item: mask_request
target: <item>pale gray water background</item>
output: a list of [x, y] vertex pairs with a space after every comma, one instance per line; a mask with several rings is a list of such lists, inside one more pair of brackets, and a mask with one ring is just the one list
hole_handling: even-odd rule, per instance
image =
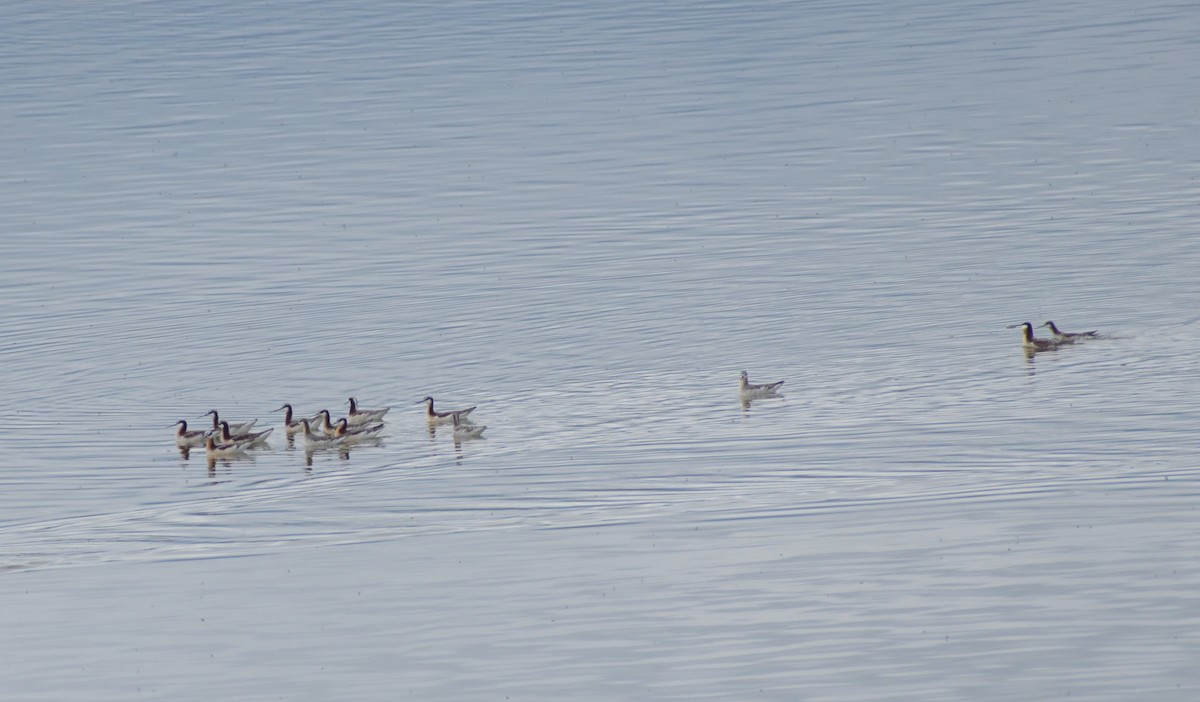
[[[4, 372], [0, 469], [0, 698], [25, 700], [630, 699], [1195, 699], [1200, 690], [1200, 493], [1196, 457], [1200, 323], [1198, 207], [1200, 10], [1188, 3], [969, 3], [190, 3], [10, 4], [1, 27], [0, 367]], [[207, 465], [201, 450], [181, 458], [166, 426], [212, 409], [278, 426], [277, 405], [343, 410], [347, 395], [394, 408], [379, 444], [311, 455], [278, 436], [251, 458]], [[1026, 359], [1009, 324], [1050, 318], [1069, 329], [1101, 328], [1110, 338]], [[444, 429], [431, 435], [414, 403], [427, 393], [449, 406], [474, 403], [489, 438], [456, 446]], [[759, 380], [786, 378], [784, 396], [741, 407], [734, 391], [742, 367]]]

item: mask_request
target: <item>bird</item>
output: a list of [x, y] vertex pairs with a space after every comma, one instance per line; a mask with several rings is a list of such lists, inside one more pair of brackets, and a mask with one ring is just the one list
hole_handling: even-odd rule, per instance
[[340, 437], [349, 442], [376, 437], [385, 426], [382, 422], [374, 424], [366, 425], [351, 426], [346, 418], [342, 418], [337, 421], [334, 428], [333, 437]]
[[340, 437], [322, 434], [317, 434], [312, 431], [307, 418], [302, 418], [298, 421], [301, 423], [307, 447], [318, 447], [331, 446], [341, 444], [345, 441], [345, 437]]
[[221, 421], [219, 425], [220, 427], [216, 437], [221, 443], [244, 443], [248, 446], [260, 445], [264, 443], [269, 436], [274, 431], [274, 427], [269, 428], [261, 432], [249, 432], [234, 434], [231, 433], [229, 424], [225, 421]]
[[205, 439], [206, 455], [211, 458], [216, 457], [226, 457], [240, 455], [249, 447], [249, 443], [225, 442], [217, 443], [216, 438], [210, 434]]
[[348, 399], [349, 407], [349, 412], [347, 416], [348, 424], [352, 426], [367, 424], [382, 420], [383, 416], [389, 411], [390, 407], [386, 407], [382, 409], [368, 410], [359, 408], [355, 396]]
[[180, 420], [171, 426], [178, 427], [175, 434], [176, 445], [181, 448], [189, 448], [204, 445], [206, 436], [210, 433], [208, 430], [188, 430], [187, 420]]
[[1025, 322], [1018, 325], [1022, 328], [1023, 338], [1022, 346], [1028, 351], [1041, 351], [1057, 349], [1060, 345], [1059, 341], [1052, 339], [1040, 339], [1035, 337], [1032, 326], [1029, 322]]
[[435, 424], [442, 424], [451, 423], [457, 418], [461, 419], [467, 417], [477, 406], [473, 406], [456, 410], [442, 411], [436, 411], [434, 408], [434, 399], [430, 396], [426, 396], [421, 402], [425, 403], [427, 407], [426, 416], [429, 422]]
[[487, 429], [487, 425], [479, 425], [463, 423], [461, 416], [457, 414], [452, 414], [453, 430], [453, 436], [454, 440], [481, 438], [483, 432]]
[[1060, 343], [1073, 343], [1084, 339], [1097, 337], [1099, 331], [1095, 330], [1075, 333], [1063, 332], [1057, 328], [1053, 321], [1048, 320], [1038, 327], [1047, 327], [1053, 335], [1054, 340]]
[[769, 383], [759, 384], [750, 383], [748, 376], [748, 372], [744, 370], [740, 373], [739, 392], [743, 397], [763, 397], [776, 394], [785, 381], [777, 381]]
[[[292, 405], [286, 403], [272, 412], [277, 412], [281, 410], [285, 410], [284, 422], [285, 428], [287, 434], [294, 434], [304, 431], [300, 423], [299, 419], [295, 418]], [[307, 418], [310, 422], [314, 422], [321, 418], [319, 414]]]
[[[248, 432], [257, 422], [257, 418], [246, 422], [236, 423], [230, 423], [230, 429], [231, 433], [236, 434]], [[212, 430], [215, 431], [219, 429], [220, 418], [218, 412], [214, 409], [206, 413], [202, 416], [212, 415]]]
[[336, 428], [336, 423], [331, 418], [330, 412], [326, 409], [321, 409], [310, 422], [310, 425], [315, 424], [314, 430], [328, 436], [332, 436], [335, 432]]

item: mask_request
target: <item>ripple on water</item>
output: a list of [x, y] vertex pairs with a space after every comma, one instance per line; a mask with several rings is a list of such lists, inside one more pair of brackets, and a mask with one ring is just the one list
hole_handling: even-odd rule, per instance
[[[1083, 3], [974, 5], [570, 3], [531, 13], [496, 4], [205, 5], [188, 9], [116, 3], [104, 7], [13, 5], [0, 94], [4, 251], [0, 264], [0, 354], [6, 396], [0, 413], [0, 569], [6, 590], [6, 696], [128, 699], [131, 680], [165, 698], [283, 696], [320, 669], [345, 697], [371, 697], [400, 683], [423, 698], [688, 698], [1138, 698], [1194, 695], [1194, 554], [1196, 350], [1195, 107], [1177, 87], [1192, 83], [1200, 15], [1186, 7]], [[278, 405], [338, 413], [348, 396], [394, 408], [379, 443], [310, 454], [281, 435], [247, 458], [210, 462], [172, 447], [169, 424], [211, 410], [279, 425]], [[1109, 338], [1026, 358], [1007, 324], [1048, 319]], [[448, 406], [476, 403], [488, 439], [456, 444], [446, 430], [429, 430], [414, 403], [429, 393]], [[781, 397], [741, 405], [734, 390], [738, 371], [787, 381]]]

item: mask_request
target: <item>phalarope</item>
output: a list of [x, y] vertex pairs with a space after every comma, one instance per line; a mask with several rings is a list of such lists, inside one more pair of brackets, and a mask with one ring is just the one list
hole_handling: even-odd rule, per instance
[[463, 423], [462, 418], [459, 414], [452, 414], [453, 430], [453, 437], [455, 440], [479, 438], [488, 427], [485, 425], [479, 425]]
[[210, 434], [205, 439], [206, 454], [208, 457], [233, 456], [243, 454], [249, 445], [248, 443], [226, 442], [218, 443], [214, 436]]
[[[294, 416], [293, 408], [291, 404], [286, 403], [272, 412], [277, 412], [281, 410], [285, 410], [284, 423], [287, 434], [294, 434], [303, 431], [300, 421]], [[317, 414], [306, 418], [312, 423], [320, 419], [320, 415]]]
[[1095, 338], [1098, 334], [1098, 330], [1094, 330], [1076, 333], [1063, 332], [1057, 328], [1053, 321], [1049, 320], [1038, 326], [1040, 328], [1047, 327], [1053, 335], [1054, 340], [1060, 343], [1073, 343], [1077, 341], [1089, 338]]
[[1029, 322], [1025, 322], [1019, 325], [1022, 329], [1023, 339], [1022, 345], [1028, 351], [1040, 351], [1057, 349], [1060, 345], [1059, 341], [1052, 339], [1040, 339], [1035, 337], [1032, 326]]
[[427, 406], [426, 416], [429, 423], [440, 424], [452, 423], [456, 419], [466, 418], [477, 406], [473, 406], [456, 410], [442, 411], [435, 411], [434, 406], [434, 400], [431, 396], [427, 396], [422, 400]]
[[221, 442], [226, 443], [243, 443], [248, 446], [259, 445], [265, 442], [274, 429], [274, 427], [269, 428], [261, 432], [249, 432], [234, 434], [231, 432], [229, 423], [222, 420], [219, 424], [220, 428], [216, 438]]
[[208, 430], [188, 430], [187, 420], [179, 420], [173, 425], [178, 427], [175, 434], [175, 440], [178, 447], [183, 448], [195, 447], [204, 445], [206, 436], [211, 432]]
[[337, 422], [334, 428], [333, 437], [339, 437], [349, 442], [370, 438], [375, 438], [385, 426], [382, 422], [368, 425], [351, 426], [346, 418], [341, 418]]
[[[231, 433], [235, 434], [247, 433], [257, 422], [257, 418], [246, 422], [236, 423], [230, 423], [230, 429]], [[219, 430], [220, 417], [217, 410], [211, 410], [203, 416], [212, 415], [212, 430], [215, 431]]]
[[347, 418], [349, 426], [357, 426], [382, 421], [383, 416], [390, 410], [390, 406], [382, 409], [370, 410], [359, 408], [355, 397], [348, 398], [349, 408]]
[[302, 430], [305, 438], [306, 444], [311, 447], [320, 447], [331, 446], [341, 444], [345, 441], [345, 437], [317, 434], [312, 431], [307, 418], [301, 418], [299, 421], [302, 426]]
[[310, 426], [315, 424], [314, 431], [331, 437], [336, 431], [336, 423], [331, 418], [330, 412], [326, 409], [321, 409], [310, 421]]
[[739, 393], [744, 397], [761, 397], [776, 394], [785, 381], [778, 381], [762, 384], [755, 384], [750, 382], [748, 376], [748, 372], [743, 370], [740, 375], [739, 386]]

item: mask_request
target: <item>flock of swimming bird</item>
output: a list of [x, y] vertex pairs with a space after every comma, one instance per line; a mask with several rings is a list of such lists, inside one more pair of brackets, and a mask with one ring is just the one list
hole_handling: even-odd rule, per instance
[[[333, 421], [329, 410], [323, 409], [309, 417], [297, 417], [291, 404], [285, 403], [273, 412], [284, 411], [284, 432], [289, 435], [302, 434], [307, 448], [316, 448], [350, 444], [377, 437], [384, 427], [383, 418], [391, 408], [367, 409], [360, 407], [355, 397], [349, 397], [349, 410], [346, 416]], [[250, 449], [262, 446], [274, 431], [274, 427], [259, 431], [255, 430], [257, 419], [241, 422], [231, 422], [221, 419], [218, 410], [211, 410], [202, 416], [211, 416], [212, 426], [206, 429], [189, 429], [187, 420], [179, 420], [174, 424], [176, 445], [182, 450], [203, 446], [209, 458], [238, 456]], [[488, 427], [473, 423], [468, 417], [476, 406], [441, 412], [435, 409], [433, 397], [427, 396], [421, 402], [426, 405], [426, 418], [431, 425], [452, 424], [454, 440], [479, 438]]]
[[1098, 338], [1098, 331], [1094, 330], [1083, 332], [1062, 332], [1053, 321], [1046, 321], [1037, 328], [1048, 328], [1053, 337], [1049, 338], [1036, 338], [1031, 324], [1027, 322], [1012, 326], [1021, 326], [1023, 335], [1023, 347], [1028, 351], [1041, 351], [1052, 350], [1084, 340]]
[[[284, 411], [284, 430], [289, 436], [302, 433], [307, 447], [314, 448], [349, 444], [378, 436], [384, 426], [383, 418], [391, 408], [362, 409], [354, 396], [348, 399], [349, 410], [346, 416], [333, 422], [329, 410], [323, 409], [310, 417], [297, 417], [291, 404], [285, 403], [273, 412]], [[189, 429], [187, 420], [176, 421], [175, 444], [182, 450], [203, 446], [209, 458], [236, 456], [265, 443], [275, 428], [254, 431], [257, 419], [233, 423], [221, 419], [217, 410], [211, 410], [202, 416], [211, 416], [212, 426], [206, 429]], [[1029, 321], [1009, 327], [1022, 327], [1023, 347], [1027, 352], [1048, 351], [1089, 339], [1099, 338], [1096, 330], [1074, 333], [1061, 331], [1053, 321], [1046, 321], [1037, 328], [1047, 327], [1052, 335], [1048, 338], [1037, 338]], [[433, 397], [427, 396], [420, 401], [426, 405], [425, 415], [430, 425], [452, 424], [454, 440], [479, 438], [487, 427], [473, 423], [468, 417], [477, 406], [445, 411], [435, 410]], [[776, 396], [784, 382], [751, 383], [747, 371], [741, 371], [739, 383], [739, 395], [744, 400]]]

